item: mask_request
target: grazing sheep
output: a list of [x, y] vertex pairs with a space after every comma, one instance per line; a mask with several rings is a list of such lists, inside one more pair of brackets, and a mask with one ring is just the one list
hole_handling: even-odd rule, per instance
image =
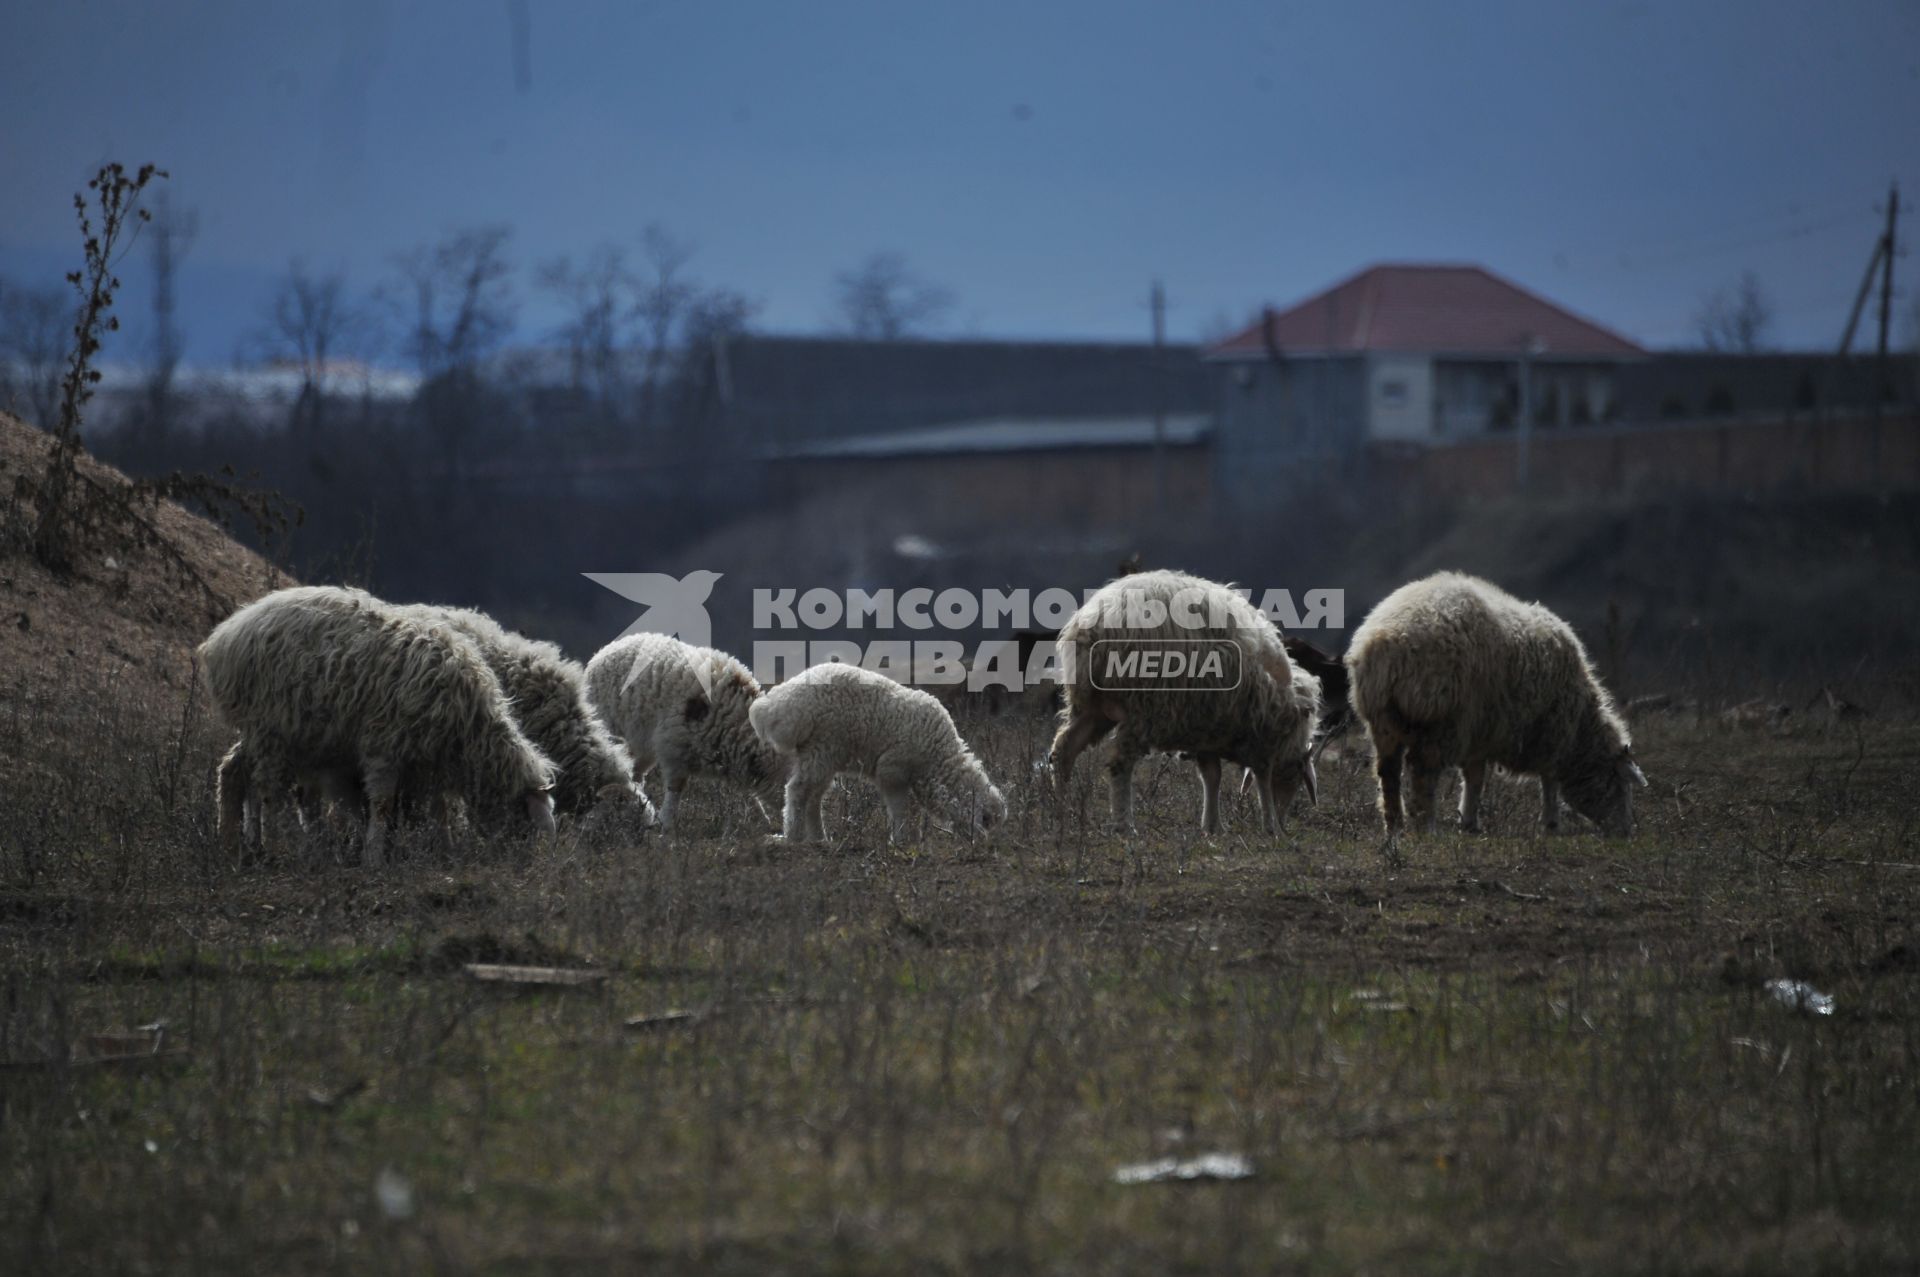
[[641, 825], [653, 823], [652, 808], [635, 782], [634, 765], [627, 751], [595, 713], [587, 698], [585, 672], [578, 663], [566, 659], [557, 646], [509, 631], [482, 611], [420, 603], [398, 607], [398, 612], [427, 624], [443, 624], [472, 640], [500, 682], [522, 733], [557, 767], [553, 796], [557, 814], [581, 814], [600, 801], [637, 802]]
[[1441, 573], [1398, 588], [1372, 610], [1355, 634], [1347, 656], [1354, 705], [1373, 744], [1390, 855], [1403, 822], [1401, 776], [1404, 761], [1412, 764], [1411, 816], [1417, 828], [1434, 828], [1438, 784], [1445, 769], [1463, 770], [1462, 829], [1477, 831], [1481, 797], [1489, 765], [1541, 777], [1544, 823], [1549, 830], [1558, 828], [1561, 790], [1575, 810], [1615, 837], [1632, 833], [1631, 787], [1647, 783], [1631, 755], [1628, 731], [1595, 676], [1581, 642], [1567, 624], [1543, 606], [1521, 602], [1485, 581], [1456, 573]]
[[[216, 772], [217, 830], [222, 841], [231, 851], [243, 840], [250, 846], [259, 846], [262, 840], [262, 805], [259, 792], [253, 784], [254, 752], [249, 750], [245, 737], [236, 741], [223, 758]], [[308, 766], [289, 769], [301, 827], [309, 834], [327, 801], [351, 807], [362, 821], [367, 816], [365, 799], [356, 772], [350, 767], [327, 768]]]
[[[1324, 652], [1312, 643], [1287, 635], [1282, 642], [1294, 664], [1320, 681], [1322, 696], [1321, 709], [1311, 754], [1316, 761], [1331, 742], [1345, 732], [1354, 719], [1349, 693], [1348, 674], [1342, 658]], [[1249, 769], [1243, 770], [1240, 789], [1243, 794], [1255, 786], [1255, 773]]]
[[[331, 587], [301, 587], [275, 592], [238, 610], [214, 630], [197, 651], [216, 710], [240, 734], [250, 766], [248, 791], [263, 805], [291, 792], [298, 777], [357, 775], [370, 810], [362, 860], [369, 868], [379, 865], [402, 782], [437, 795], [458, 791], [484, 806], [489, 801], [521, 804], [543, 832], [553, 831], [552, 764], [520, 733], [498, 680], [473, 642], [446, 626], [409, 617], [361, 591]], [[232, 798], [223, 792], [220, 802], [230, 824]]]
[[959, 825], [970, 831], [987, 832], [1006, 818], [1007, 802], [956, 729], [947, 710], [931, 694], [904, 686], [881, 674], [850, 664], [824, 664], [809, 668], [761, 696], [748, 711], [756, 735], [790, 761], [792, 773], [786, 787], [783, 830], [788, 841], [824, 841], [821, 805], [834, 776], [851, 771], [876, 780], [888, 812], [890, 841], [902, 840], [913, 796], [933, 805], [935, 793]]
[[[1109, 769], [1114, 823], [1122, 831], [1132, 827], [1132, 773], [1139, 760], [1154, 751], [1188, 752], [1197, 760], [1202, 778], [1202, 829], [1219, 832], [1218, 788], [1223, 760], [1249, 768], [1260, 797], [1265, 830], [1278, 832], [1296, 786], [1304, 781], [1311, 797], [1316, 791], [1310, 746], [1320, 703], [1320, 681], [1294, 665], [1276, 628], [1258, 609], [1225, 586], [1174, 571], [1152, 571], [1122, 576], [1095, 593], [1068, 621], [1058, 636], [1066, 661], [1066, 703], [1050, 754], [1056, 786], [1063, 790], [1078, 754], [1112, 730], [1115, 734]], [[1239, 648], [1231, 687], [1216, 678], [1187, 676], [1152, 679], [1101, 678], [1109, 687], [1095, 688], [1096, 665], [1127, 654], [1198, 650], [1200, 642], [1216, 652], [1224, 642]]]
[[692, 777], [709, 774], [747, 791], [756, 799], [777, 802], [786, 778], [786, 764], [779, 754], [755, 735], [748, 713], [764, 692], [745, 665], [724, 652], [691, 645], [666, 635], [646, 633], [623, 637], [601, 649], [588, 663], [585, 676], [589, 702], [626, 741], [638, 777], [658, 766], [665, 791], [658, 818], [663, 828], [672, 826], [683, 791]]

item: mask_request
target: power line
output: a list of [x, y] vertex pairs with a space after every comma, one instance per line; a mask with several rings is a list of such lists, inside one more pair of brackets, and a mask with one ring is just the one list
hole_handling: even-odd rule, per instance
[[1857, 208], [1850, 212], [1836, 215], [1769, 234], [1718, 242], [1684, 251], [1644, 254], [1621, 253], [1615, 258], [1614, 267], [1625, 270], [1636, 270], [1667, 266], [1724, 255], [1728, 253], [1813, 237], [1838, 228], [1858, 225], [1861, 219], [1875, 215], [1870, 208]]
[[1871, 211], [1871, 202], [1854, 197], [1832, 199], [1809, 205], [1799, 205], [1692, 229], [1675, 234], [1664, 234], [1652, 239], [1618, 245], [1607, 251], [1624, 255], [1661, 252], [1717, 243], [1727, 234], [1784, 222], [1799, 223], [1852, 212], [1865, 213]]

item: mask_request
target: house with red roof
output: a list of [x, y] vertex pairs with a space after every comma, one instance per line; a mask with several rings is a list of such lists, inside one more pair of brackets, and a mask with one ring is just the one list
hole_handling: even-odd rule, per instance
[[1223, 373], [1215, 430], [1218, 472], [1229, 491], [1252, 491], [1275, 478], [1272, 467], [1310, 462], [1354, 464], [1375, 446], [1444, 444], [1513, 431], [1525, 414], [1535, 429], [1576, 429], [1618, 417], [1621, 369], [1649, 358], [1641, 346], [1476, 265], [1377, 265], [1284, 310], [1268, 308], [1247, 328], [1206, 349], [1204, 358]]

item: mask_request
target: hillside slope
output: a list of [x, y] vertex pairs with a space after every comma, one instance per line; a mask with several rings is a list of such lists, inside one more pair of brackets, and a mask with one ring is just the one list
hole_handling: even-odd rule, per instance
[[[87, 551], [73, 575], [59, 576], [42, 567], [12, 534], [30, 527], [35, 512], [16, 495], [16, 478], [38, 472], [52, 446], [49, 435], [0, 412], [0, 781], [48, 767], [46, 746], [56, 734], [89, 730], [109, 718], [124, 726], [176, 723], [188, 712], [186, 694], [193, 681], [192, 651], [210, 628], [239, 604], [292, 581], [207, 520], [164, 501], [151, 511], [154, 524], [169, 550], [128, 540]], [[88, 475], [103, 483], [126, 484], [126, 476], [87, 457], [79, 463]]]
[[1349, 588], [1350, 621], [1397, 583], [1443, 569], [1468, 570], [1557, 609], [1578, 628], [1603, 666], [1618, 663], [1630, 691], [1692, 688], [1748, 697], [1770, 682], [1805, 691], [1825, 685], [1914, 693], [1912, 652], [1920, 639], [1920, 495], [1901, 493], [1883, 497], [1781, 496], [1760, 500], [1704, 495], [1601, 499], [1509, 501], [1466, 506], [1365, 531], [1339, 557], [1338, 579]]

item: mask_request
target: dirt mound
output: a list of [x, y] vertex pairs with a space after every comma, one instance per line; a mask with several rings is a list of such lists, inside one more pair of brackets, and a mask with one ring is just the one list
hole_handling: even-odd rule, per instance
[[[50, 573], [33, 558], [18, 535], [0, 535], [0, 781], [40, 769], [38, 746], [53, 732], [82, 730], [107, 712], [123, 721], [179, 722], [187, 710], [186, 694], [193, 681], [192, 651], [212, 626], [242, 603], [293, 581], [207, 520], [164, 501], [149, 512], [164, 546], [140, 545], [135, 539], [85, 552], [72, 575]], [[34, 512], [16, 493], [15, 480], [40, 471], [53, 444], [48, 434], [0, 412], [0, 534], [30, 527]], [[128, 484], [122, 473], [83, 456], [82, 473], [102, 484]]]
[[1763, 499], [1702, 495], [1652, 495], [1589, 499], [1520, 499], [1417, 512], [1360, 535], [1338, 556], [1331, 576], [1347, 587], [1350, 624], [1394, 585], [1444, 568], [1474, 572], [1557, 610], [1577, 628], [1617, 689], [1631, 693], [1679, 688], [1737, 697], [1775, 686], [1807, 692], [1830, 685], [1857, 701], [1918, 692], [1910, 654], [1920, 639], [1920, 495], [1901, 493], [1880, 497], [1783, 494]]

